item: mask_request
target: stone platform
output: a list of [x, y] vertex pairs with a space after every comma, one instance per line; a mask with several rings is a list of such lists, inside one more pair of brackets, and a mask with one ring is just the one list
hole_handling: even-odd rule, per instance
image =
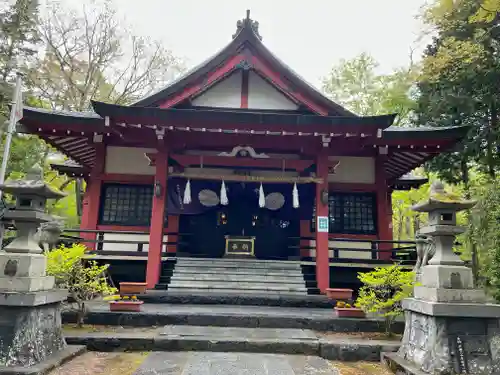
[[[113, 325], [143, 327], [173, 324], [182, 325], [232, 327], [255, 328], [281, 328], [310, 329], [318, 331], [347, 332], [384, 332], [383, 320], [377, 319], [361, 319], [339, 318], [334, 315], [333, 307], [329, 309], [319, 308], [292, 308], [261, 306], [202, 305], [158, 304], [143, 304], [141, 313], [110, 312], [108, 303], [88, 303], [89, 313], [86, 319], [87, 323], [97, 325]], [[404, 321], [396, 321], [393, 328], [395, 333], [402, 333], [404, 329]], [[75, 315], [66, 311], [63, 315], [63, 322], [75, 322]]]
[[181, 374], [186, 375], [217, 375], [221, 374], [242, 375], [329, 375], [340, 374], [329, 362], [321, 358], [314, 356], [282, 355], [270, 354], [230, 353], [170, 352], [157, 352], [149, 355], [134, 375], [150, 375], [154, 374], [175, 375]]

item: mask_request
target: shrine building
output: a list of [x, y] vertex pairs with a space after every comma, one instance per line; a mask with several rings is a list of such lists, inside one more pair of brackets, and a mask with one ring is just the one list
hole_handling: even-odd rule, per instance
[[129, 106], [92, 101], [93, 112], [72, 112], [25, 108], [19, 131], [37, 135], [70, 159], [66, 164], [53, 166], [58, 172], [85, 179], [80, 235], [95, 254], [112, 262], [127, 259], [144, 259], [145, 269], [143, 278], [152, 289], [159, 283], [162, 261], [170, 257], [217, 258], [236, 256], [277, 261], [303, 261], [313, 265], [318, 289], [322, 292], [331, 285], [331, 264], [355, 263], [359, 265], [391, 262], [395, 256], [392, 228], [391, 194], [393, 190], [420, 186], [423, 181], [407, 176], [413, 169], [457, 144], [467, 133], [467, 127], [439, 128], [424, 127], [410, 128], [392, 126], [397, 114], [358, 116], [321, 94], [266, 48], [259, 33], [258, 24], [248, 16], [237, 23], [237, 32], [223, 49], [161, 90]]

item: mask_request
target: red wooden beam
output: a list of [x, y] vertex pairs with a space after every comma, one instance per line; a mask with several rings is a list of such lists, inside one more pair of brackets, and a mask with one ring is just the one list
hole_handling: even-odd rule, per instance
[[[175, 160], [184, 167], [204, 165], [202, 166], [242, 167], [262, 168], [275, 169], [280, 169], [284, 168], [288, 170], [292, 169], [301, 172], [310, 167], [314, 162], [313, 160], [281, 159], [274, 158], [264, 159], [250, 158], [215, 156], [205, 156], [172, 154], [170, 157]], [[150, 159], [155, 158], [156, 154], [147, 154]]]
[[210, 73], [207, 78], [204, 82], [199, 82], [186, 88], [181, 92], [176, 94], [159, 105], [160, 108], [171, 108], [183, 101], [197, 94], [202, 91], [207, 89], [218, 81], [222, 78], [228, 75], [231, 71], [235, 69], [235, 66], [241, 62], [244, 58], [243, 54], [239, 54], [227, 60], [223, 65], [213, 72]]
[[249, 92], [249, 75], [250, 71], [247, 69], [243, 69], [245, 70], [242, 70], [241, 93], [241, 108], [248, 108]]

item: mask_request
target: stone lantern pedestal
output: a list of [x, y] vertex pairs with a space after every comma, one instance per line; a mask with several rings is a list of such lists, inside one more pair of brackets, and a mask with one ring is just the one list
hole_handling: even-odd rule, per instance
[[433, 246], [434, 254], [427, 264], [417, 264], [416, 270], [420, 284], [414, 287], [414, 297], [403, 301], [403, 307], [405, 311], [405, 330], [401, 347], [398, 353], [384, 353], [383, 358], [392, 368], [402, 374], [478, 374], [485, 375], [500, 374], [500, 305], [488, 303], [483, 290], [474, 289], [472, 272], [453, 251], [453, 245], [457, 234], [463, 233], [463, 229], [456, 225], [456, 213], [473, 207], [475, 202], [461, 200], [446, 193], [441, 183], [436, 183], [432, 186], [430, 199], [413, 207], [415, 211], [429, 213], [429, 225], [421, 229], [420, 234], [427, 236], [430, 242], [427, 251]]
[[68, 348], [62, 334], [61, 319], [61, 302], [67, 298], [67, 291], [54, 289], [54, 277], [46, 275], [46, 258], [43, 254], [37, 239], [37, 231], [41, 223], [52, 221], [51, 216], [45, 213], [46, 199], [60, 199], [64, 194], [53, 189], [44, 183], [41, 169], [34, 168], [28, 174], [25, 180], [11, 180], [0, 186], [2, 191], [13, 195], [16, 199], [16, 208], [5, 212], [5, 219], [14, 221], [17, 231], [17, 237], [0, 252], [0, 373], [31, 373], [43, 370], [44, 364], [49, 362], [51, 366], [56, 362], [81, 351], [81, 348]]

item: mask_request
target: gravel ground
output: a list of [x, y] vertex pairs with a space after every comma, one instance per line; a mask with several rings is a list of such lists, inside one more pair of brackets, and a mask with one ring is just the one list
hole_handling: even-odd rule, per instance
[[112, 353], [88, 352], [78, 357], [73, 359], [57, 369], [52, 371], [47, 375], [132, 375], [135, 371], [146, 358], [149, 353], [133, 352], [135, 353]]

